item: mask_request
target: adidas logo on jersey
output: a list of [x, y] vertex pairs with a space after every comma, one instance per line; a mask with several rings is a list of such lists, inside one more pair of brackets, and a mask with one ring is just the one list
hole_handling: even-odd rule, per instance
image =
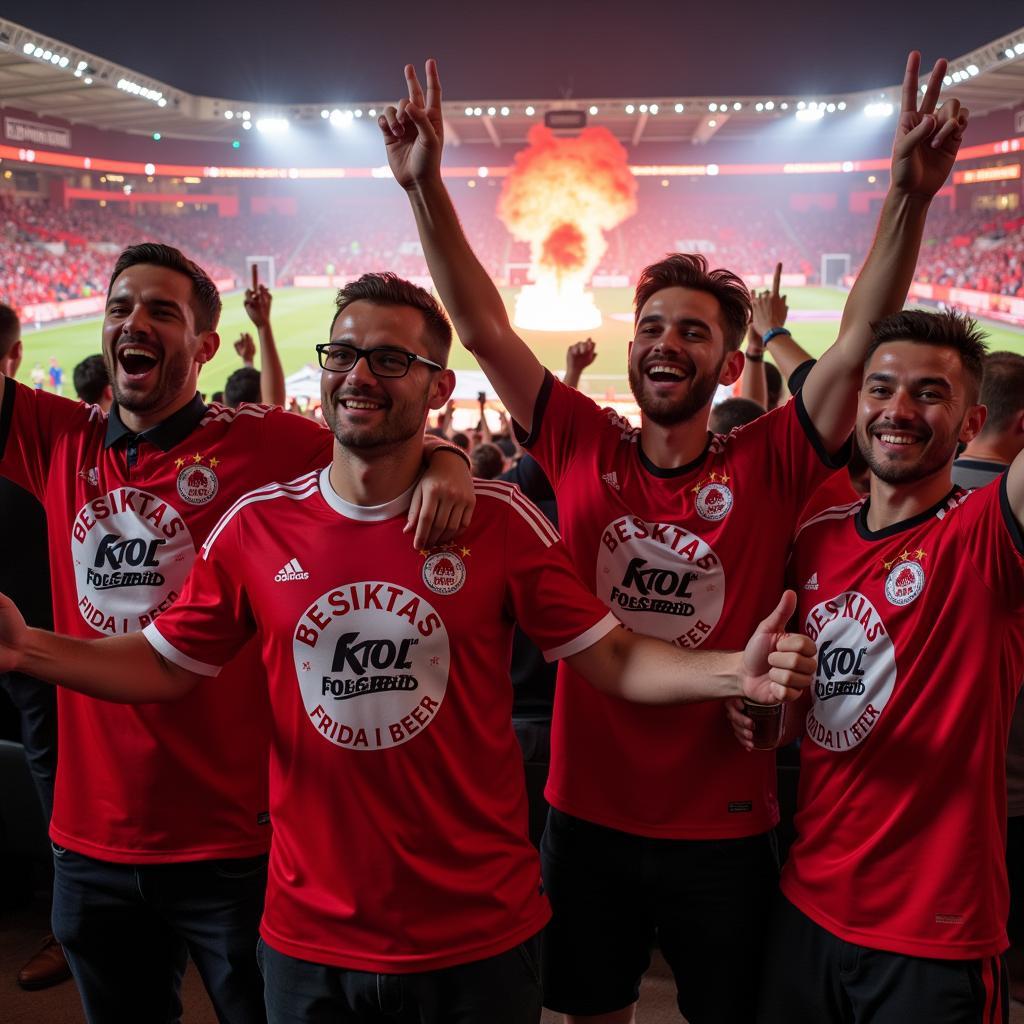
[[803, 585], [803, 589], [808, 590], [819, 590], [818, 573], [814, 572]]
[[297, 560], [293, 558], [275, 575], [274, 582], [284, 582], [305, 580], [309, 579], [309, 573], [303, 570]]
[[616, 490], [620, 490], [616, 472], [613, 471], [608, 473], [602, 474], [602, 480], [614, 489]]

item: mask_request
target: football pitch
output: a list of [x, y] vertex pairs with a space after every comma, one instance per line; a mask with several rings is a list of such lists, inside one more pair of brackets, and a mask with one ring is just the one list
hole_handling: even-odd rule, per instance
[[[607, 289], [594, 292], [596, 302], [603, 315], [602, 327], [589, 332], [574, 333], [526, 331], [521, 332], [543, 363], [556, 372], [564, 368], [566, 347], [590, 334], [597, 344], [597, 360], [584, 374], [583, 389], [592, 393], [626, 393], [626, 348], [632, 333], [632, 292], [627, 289]], [[315, 362], [314, 344], [326, 340], [333, 311], [334, 290], [283, 288], [275, 289], [271, 319], [286, 375]], [[28, 331], [24, 335], [25, 356], [18, 378], [27, 382], [33, 365], [47, 366], [53, 356], [65, 370], [65, 393], [72, 393], [70, 378], [73, 367], [83, 358], [101, 350], [101, 319], [91, 319]], [[788, 289], [790, 316], [788, 324], [794, 336], [812, 355], [819, 355], [835, 338], [846, 293], [839, 289], [807, 287]], [[207, 394], [222, 389], [226, 377], [240, 365], [232, 344], [243, 330], [256, 334], [244, 310], [241, 291], [224, 295], [224, 308], [220, 325], [221, 347], [215, 359], [203, 370], [199, 385]], [[1024, 354], [1024, 331], [986, 322], [990, 350], [1008, 350]], [[478, 369], [472, 357], [456, 343], [452, 350], [450, 364], [455, 371]], [[515, 289], [502, 290], [510, 310], [514, 303]]]

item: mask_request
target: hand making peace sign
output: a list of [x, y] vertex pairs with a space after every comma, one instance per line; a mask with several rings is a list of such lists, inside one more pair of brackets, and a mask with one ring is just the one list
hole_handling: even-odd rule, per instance
[[406, 65], [405, 70], [408, 97], [401, 100], [397, 106], [388, 106], [377, 120], [384, 138], [389, 164], [396, 180], [407, 189], [439, 173], [443, 141], [443, 121], [441, 107], [441, 85], [435, 60], [431, 59], [426, 62], [426, 99], [412, 64]]

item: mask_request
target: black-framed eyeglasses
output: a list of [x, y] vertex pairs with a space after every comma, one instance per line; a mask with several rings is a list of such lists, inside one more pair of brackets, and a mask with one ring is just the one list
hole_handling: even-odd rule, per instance
[[321, 368], [332, 372], [348, 372], [354, 367], [360, 358], [365, 358], [370, 370], [375, 376], [385, 378], [400, 378], [406, 376], [414, 362], [420, 362], [435, 370], [444, 370], [443, 366], [424, 357], [398, 349], [384, 348], [365, 349], [346, 343], [330, 342], [315, 345]]

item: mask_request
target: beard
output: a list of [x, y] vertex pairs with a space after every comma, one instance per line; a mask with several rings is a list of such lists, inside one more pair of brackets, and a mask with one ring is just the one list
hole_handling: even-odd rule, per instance
[[324, 396], [322, 406], [325, 422], [342, 447], [369, 453], [376, 449], [397, 446], [423, 434], [429, 401], [425, 394], [420, 400], [399, 402], [391, 401], [384, 407], [383, 422], [373, 425], [355, 425], [344, 422], [344, 414], [339, 412], [338, 397], [357, 398], [359, 393], [348, 392], [343, 395]]
[[193, 359], [188, 353], [182, 352], [169, 356], [165, 350], [156, 369], [155, 382], [145, 384], [136, 384], [119, 380], [117, 355], [105, 356], [105, 363], [114, 399], [119, 407], [134, 413], [145, 413], [163, 406], [172, 398], [184, 391], [192, 371]]
[[857, 447], [872, 474], [888, 485], [897, 485], [917, 482], [935, 474], [948, 465], [956, 453], [959, 428], [948, 436], [939, 438], [933, 433], [922, 439], [924, 448], [919, 457], [903, 461], [881, 457], [872, 446], [873, 433], [887, 432], [881, 427], [862, 428], [858, 426], [856, 433]]
[[630, 364], [628, 368], [628, 378], [631, 391], [643, 415], [658, 426], [670, 427], [689, 420], [708, 405], [717, 389], [721, 370], [725, 360], [725, 355], [711, 373], [699, 373], [693, 360], [684, 352], [680, 360], [689, 376], [689, 386], [681, 398], [658, 397], [649, 393], [646, 387], [647, 380], [641, 367]]

